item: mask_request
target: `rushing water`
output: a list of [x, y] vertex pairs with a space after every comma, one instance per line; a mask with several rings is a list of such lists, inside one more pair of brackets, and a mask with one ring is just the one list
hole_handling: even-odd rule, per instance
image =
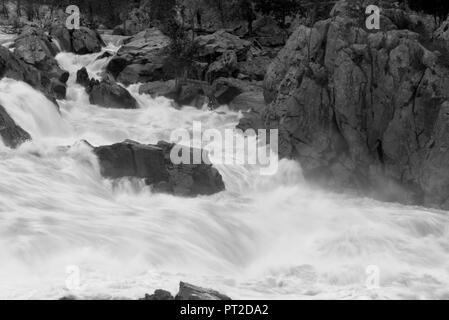
[[[53, 299], [72, 294], [86, 298], [138, 298], [160, 287], [176, 293], [179, 280], [219, 290], [235, 298], [313, 299], [324, 298], [358, 299], [409, 298], [449, 298], [449, 237], [447, 213], [328, 193], [313, 189], [304, 182], [299, 164], [282, 160], [276, 176], [261, 176], [256, 168], [233, 165], [218, 165], [228, 190], [212, 196], [190, 199], [152, 193], [141, 181], [128, 179], [112, 182], [102, 178], [96, 158], [81, 140], [85, 139], [95, 146], [131, 139], [144, 143], [169, 140], [172, 130], [192, 127], [192, 121], [201, 121], [205, 128], [234, 128], [240, 115], [223, 108], [217, 112], [191, 108], [175, 109], [167, 99], [139, 95], [137, 85], [128, 88], [140, 104], [139, 110], [111, 110], [90, 105], [84, 89], [74, 83], [74, 73], [84, 65], [92, 76], [99, 76], [108, 59], [95, 60], [98, 54], [84, 56], [62, 53], [57, 56], [60, 65], [71, 73], [67, 100], [60, 101], [61, 113], [40, 93], [23, 83], [8, 79], [0, 79], [0, 102], [18, 123], [35, 138], [14, 151], [0, 144], [0, 298], [26, 298]], [[370, 266], [379, 272], [379, 287], [369, 280]], [[116, 51], [117, 46], [112, 42], [105, 50]], [[74, 280], [79, 271], [79, 287]]]

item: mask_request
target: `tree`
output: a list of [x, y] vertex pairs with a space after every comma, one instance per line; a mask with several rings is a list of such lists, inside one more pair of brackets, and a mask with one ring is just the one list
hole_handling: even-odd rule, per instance
[[449, 12], [449, 0], [402, 0], [402, 2], [408, 3], [411, 10], [423, 12], [434, 16], [435, 20], [439, 19], [440, 23], [445, 20], [448, 16]]

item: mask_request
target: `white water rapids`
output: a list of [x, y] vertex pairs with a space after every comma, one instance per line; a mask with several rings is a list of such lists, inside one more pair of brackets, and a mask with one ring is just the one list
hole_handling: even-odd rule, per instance
[[[97, 146], [131, 139], [144, 143], [155, 143], [159, 140], [169, 140], [172, 130], [191, 127], [194, 120], [201, 121], [205, 128], [233, 128], [240, 116], [223, 108], [218, 112], [185, 108], [177, 110], [165, 99], [139, 95], [137, 85], [128, 88], [141, 105], [139, 110], [111, 110], [90, 105], [84, 89], [74, 83], [75, 72], [85, 65], [91, 76], [98, 75], [108, 59], [96, 61], [97, 54], [84, 56], [63, 53], [56, 56], [62, 68], [71, 72], [67, 100], [60, 101], [61, 113], [41, 94], [26, 84], [9, 79], [0, 79], [0, 102], [17, 123], [35, 138], [14, 151], [0, 144], [0, 299], [55, 299], [71, 294], [85, 298], [139, 298], [160, 288], [176, 293], [179, 280], [218, 290], [234, 298], [319, 299], [449, 298], [449, 236], [447, 212], [384, 203], [314, 190], [303, 181], [299, 164], [282, 160], [277, 176], [260, 176], [258, 170], [236, 165], [218, 166], [226, 185], [226, 191], [212, 196], [190, 199], [152, 193], [141, 181], [122, 180], [114, 183], [102, 178], [95, 158], [80, 140], [84, 139]], [[369, 266], [378, 266], [380, 286], [367, 286]], [[79, 269], [79, 286], [67, 286], [73, 278], [73, 266]], [[104, 50], [117, 50], [112, 44]]]

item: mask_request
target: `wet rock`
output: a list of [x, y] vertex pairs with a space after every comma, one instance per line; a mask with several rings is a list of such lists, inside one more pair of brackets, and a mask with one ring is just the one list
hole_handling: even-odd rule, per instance
[[361, 16], [353, 0], [338, 1], [329, 19], [317, 22], [313, 27], [299, 26], [269, 67], [264, 82], [264, 96], [269, 105], [261, 111], [251, 113], [240, 123], [239, 127], [260, 126], [279, 129], [279, 152], [282, 157], [299, 159], [306, 177], [333, 189], [352, 188], [382, 200], [442, 207], [447, 203], [448, 185], [446, 145], [447, 141], [446, 114], [449, 97], [449, 69], [433, 51], [421, 43], [421, 36], [414, 32], [416, 25], [407, 17], [410, 13], [384, 10], [384, 18], [391, 22], [384, 32], [369, 32], [359, 23]]
[[198, 287], [187, 283], [181, 282], [180, 284], [179, 291], [175, 298], [177, 300], [232, 300], [229, 297], [214, 290]]
[[134, 109], [138, 108], [138, 103], [128, 90], [108, 78], [101, 80], [90, 79], [86, 69], [82, 68], [77, 73], [77, 77], [76, 82], [86, 88], [86, 91], [89, 95], [89, 99], [90, 103], [106, 108], [129, 109]]
[[245, 92], [262, 92], [262, 87], [256, 84], [250, 82], [237, 79], [233, 78], [218, 78], [213, 84], [214, 95], [220, 105], [229, 104], [233, 101], [236, 97]]
[[245, 61], [239, 62], [238, 67], [240, 73], [244, 79], [258, 81], [263, 81], [268, 68], [272, 60], [269, 56], [258, 56], [256, 57], [251, 57]]
[[[98, 157], [101, 167], [102, 175], [107, 178], [116, 179], [126, 177], [133, 177], [142, 179], [157, 192], [169, 193], [174, 195], [192, 197], [200, 195], [211, 195], [224, 190], [225, 188], [222, 178], [218, 171], [210, 165], [205, 163], [197, 164], [174, 164], [170, 158], [170, 154], [175, 145], [164, 142], [160, 142], [156, 145], [145, 145], [133, 141], [127, 140], [127, 141], [109, 146], [105, 146], [94, 148], [94, 152]], [[181, 149], [189, 154], [191, 158], [194, 150], [186, 147]]]
[[158, 289], [151, 295], [146, 294], [144, 298], [138, 300], [157, 301], [165, 301], [174, 300], [174, 298], [170, 292], [164, 290]]
[[31, 65], [26, 63], [21, 59], [20, 59], [5, 47], [0, 46], [0, 79], [4, 77], [12, 78], [12, 79], [25, 82], [37, 90], [42, 92], [48, 99], [56, 104], [56, 99], [59, 95], [53, 91], [55, 88], [55, 81], [58, 82], [58, 79], [49, 79], [48, 75]]
[[52, 26], [50, 31], [50, 35], [57, 39], [63, 51], [72, 52], [80, 55], [93, 53], [100, 52], [102, 48], [105, 44], [98, 32], [94, 30], [90, 29], [86, 27], [79, 27], [81, 29], [69, 30], [62, 24], [57, 24]]
[[15, 40], [15, 46], [14, 55], [29, 65], [32, 65], [42, 73], [43, 78], [42, 80], [48, 83], [48, 87], [56, 99], [64, 99], [66, 95], [66, 88], [65, 84], [69, 77], [69, 73], [66, 71], [61, 69], [54, 56], [60, 51], [52, 40], [52, 39], [41, 30], [33, 27], [27, 27]]
[[2, 140], [4, 145], [11, 148], [15, 148], [27, 141], [31, 140], [31, 136], [24, 130], [19, 126], [13, 120], [6, 111], [3, 106], [0, 105], [0, 136]]
[[115, 78], [120, 82], [126, 85], [140, 82], [144, 83], [146, 82], [157, 81], [171, 78], [169, 68], [166, 68], [166, 62], [168, 58], [167, 48], [170, 43], [170, 39], [159, 30], [155, 28], [151, 28], [139, 33], [129, 40], [127, 44], [121, 47], [120, 49], [107, 65], [106, 70]]
[[163, 96], [169, 99], [177, 100], [179, 94], [177, 86], [175, 80], [171, 80], [167, 81], [161, 81], [149, 82], [144, 84], [139, 87], [139, 94], [147, 94], [153, 97]]

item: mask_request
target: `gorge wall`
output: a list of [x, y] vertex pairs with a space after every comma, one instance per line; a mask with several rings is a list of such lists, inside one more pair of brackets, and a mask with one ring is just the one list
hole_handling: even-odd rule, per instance
[[[449, 71], [444, 48], [438, 51], [432, 39], [433, 25], [432, 19], [389, 4], [382, 7], [381, 30], [369, 31], [365, 29], [365, 4], [360, 1], [343, 0], [338, 2], [331, 13], [329, 19], [317, 22], [313, 27], [300, 26], [289, 39], [286, 45], [270, 65], [264, 81], [264, 98], [269, 105], [261, 112], [246, 114], [239, 124], [239, 128], [280, 128], [279, 148], [281, 156], [299, 160], [308, 179], [331, 188], [363, 190], [364, 193], [384, 200], [449, 208], [449, 121]], [[439, 30], [439, 37], [444, 37], [444, 30]]]

